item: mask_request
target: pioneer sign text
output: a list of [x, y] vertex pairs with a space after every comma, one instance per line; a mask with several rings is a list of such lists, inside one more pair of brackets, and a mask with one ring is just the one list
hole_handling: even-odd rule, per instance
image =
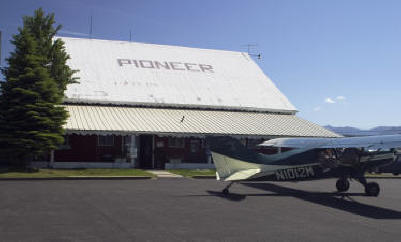
[[182, 62], [168, 61], [160, 61], [146, 60], [124, 59], [117, 59], [117, 62], [119, 66], [124, 66], [129, 65], [133, 67], [139, 68], [154, 69], [175, 70], [186, 71], [197, 72], [214, 73], [214, 69], [212, 65], [204, 64], [199, 64]]

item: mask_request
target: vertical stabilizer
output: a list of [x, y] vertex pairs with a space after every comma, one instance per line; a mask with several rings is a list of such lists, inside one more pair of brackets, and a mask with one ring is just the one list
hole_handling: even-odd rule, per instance
[[217, 174], [216, 176], [218, 180], [239, 180], [246, 179], [255, 174], [259, 172], [264, 165], [253, 162], [251, 162], [257, 159], [257, 157], [253, 151], [248, 150], [243, 146], [239, 140], [234, 138], [228, 137], [208, 137], [207, 142], [211, 149], [212, 153], [213, 160], [216, 168]]
[[225, 155], [214, 152], [212, 152], [213, 159], [216, 169], [216, 174], [217, 180], [229, 181], [232, 180], [242, 180], [247, 179], [256, 174], [260, 172], [263, 165], [260, 164], [250, 163], [232, 158]]

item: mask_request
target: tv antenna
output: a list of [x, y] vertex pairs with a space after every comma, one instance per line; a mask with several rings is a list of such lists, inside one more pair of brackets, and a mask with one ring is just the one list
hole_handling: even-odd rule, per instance
[[93, 26], [93, 17], [91, 14], [90, 19], [90, 24], [89, 37], [92, 38]]
[[2, 57], [1, 53], [2, 55], [1, 51], [2, 45], [2, 32], [0, 29], [0, 67], [1, 67], [2, 58], [1, 57]]
[[251, 48], [257, 47], [259, 45], [255, 44], [245, 44], [247, 45], [243, 45], [241, 46], [247, 47], [247, 52], [249, 56], [252, 56], [257, 57], [260, 61], [261, 57], [261, 53], [257, 54], [253, 53], [251, 53]]

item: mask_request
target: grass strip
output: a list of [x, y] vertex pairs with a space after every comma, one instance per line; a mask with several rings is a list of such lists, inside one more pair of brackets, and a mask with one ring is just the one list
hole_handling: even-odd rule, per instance
[[23, 169], [0, 169], [0, 178], [50, 178], [54, 177], [89, 176], [97, 177], [95, 176], [146, 176], [155, 177], [155, 175], [140, 169], [110, 169], [97, 168], [93, 169]]
[[216, 170], [214, 169], [170, 169], [166, 171], [176, 174], [181, 175], [185, 177], [202, 176], [215, 176], [216, 174]]

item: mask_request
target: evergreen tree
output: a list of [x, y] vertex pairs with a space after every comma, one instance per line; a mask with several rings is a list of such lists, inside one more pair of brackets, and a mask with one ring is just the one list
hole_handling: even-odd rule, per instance
[[73, 74], [78, 70], [72, 70], [66, 63], [70, 56], [65, 52], [64, 42], [60, 39], [55, 39], [56, 33], [62, 28], [61, 24], [54, 27], [55, 21], [53, 13], [46, 16], [41, 8], [39, 8], [34, 12], [34, 16], [25, 16], [23, 19], [24, 27], [27, 28], [37, 41], [40, 54], [46, 57], [44, 64], [48, 67], [51, 75], [56, 81], [62, 95], [63, 95], [67, 85], [73, 83], [77, 83], [77, 78], [73, 78]]
[[62, 42], [53, 41], [54, 35], [59, 28], [53, 29], [54, 15], [43, 16], [43, 12], [40, 8], [35, 13], [34, 17], [24, 17], [24, 24], [17, 35], [13, 36], [11, 43], [16, 47], [7, 60], [9, 66], [2, 70], [6, 80], [1, 86], [0, 107], [0, 143], [2, 150], [6, 151], [12, 161], [24, 164], [35, 156], [48, 152], [62, 143], [64, 131], [62, 127], [68, 117], [67, 112], [61, 105], [64, 91], [67, 84], [75, 81], [71, 77], [74, 72], [65, 63], [69, 57], [64, 50]]

